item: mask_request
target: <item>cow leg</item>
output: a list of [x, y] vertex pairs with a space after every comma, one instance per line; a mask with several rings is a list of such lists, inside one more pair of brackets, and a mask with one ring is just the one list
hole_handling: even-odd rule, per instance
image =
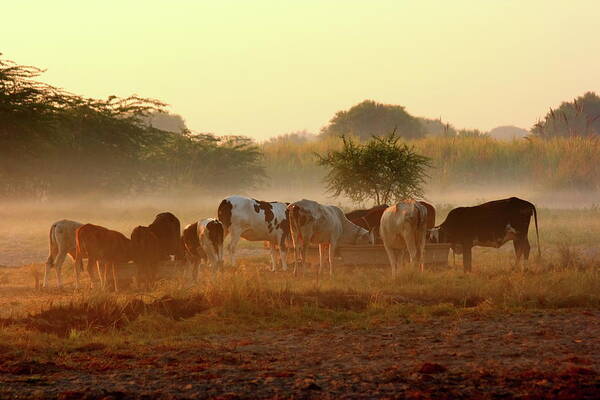
[[304, 276], [305, 272], [306, 262], [306, 254], [308, 246], [308, 243], [302, 243], [302, 246], [300, 250], [300, 267], [302, 275]]
[[[48, 277], [49, 271], [52, 267], [54, 264], [54, 257], [52, 253], [51, 251], [51, 253], [48, 257], [46, 262], [44, 271], [43, 288], [46, 288], [48, 285]], [[57, 276], [57, 283], [58, 281], [58, 274]]]
[[408, 234], [404, 235], [406, 248], [406, 252], [408, 253], [409, 257], [409, 261], [414, 267], [416, 270], [418, 267], [417, 250], [414, 235]]
[[193, 281], [196, 282], [198, 281], [198, 275], [199, 271], [198, 270], [199, 264], [198, 260], [195, 259], [190, 261], [191, 270], [192, 278]]
[[[79, 289], [79, 279], [80, 271], [83, 265], [83, 261], [80, 256], [76, 261], [74, 266], [75, 274], [75, 289]], [[57, 279], [59, 279], [60, 273], [60, 272], [57, 267]]]
[[272, 266], [271, 267], [271, 271], [274, 272], [276, 271], [276, 263], [277, 253], [276, 246], [275, 242], [270, 242], [270, 253]]
[[283, 271], [287, 271], [288, 268], [287, 263], [287, 249], [284, 242], [279, 246], [279, 254]]
[[55, 260], [54, 267], [56, 271], [57, 281], [57, 285], [59, 288], [62, 287], [62, 265], [63, 265], [66, 258], [67, 252], [65, 251], [60, 250]]
[[392, 274], [392, 278], [396, 276], [396, 262], [397, 264], [395, 249], [387, 245], [384, 245], [384, 247], [388, 257], [391, 269]]
[[472, 249], [471, 245], [463, 244], [462, 252], [463, 256], [463, 264], [464, 272], [471, 272], [472, 270]]
[[420, 235], [418, 235], [417, 240], [417, 251], [418, 263], [420, 266], [421, 272], [424, 272], [425, 259], [425, 255], [426, 231], [426, 227], [424, 226], [423, 225]]
[[530, 246], [527, 236], [522, 238], [518, 238], [513, 241], [515, 251], [516, 261], [516, 268], [519, 268], [521, 264], [521, 257], [524, 257], [524, 262], [523, 269], [526, 269], [530, 251]]
[[327, 245], [323, 243], [319, 243], [319, 263], [318, 275], [322, 275], [321, 274], [323, 270], [323, 263], [325, 255], [325, 253], [327, 250]]
[[90, 289], [91, 287], [92, 289], [95, 278], [94, 269], [95, 265], [97, 270], [97, 265], [96, 267], [97, 262], [98, 261], [91, 257], [88, 257], [87, 270], [88, 275], [90, 280]]
[[336, 243], [331, 243], [329, 246], [329, 260], [330, 276], [332, 277], [333, 275], [334, 261], [337, 248], [337, 247]]
[[116, 270], [116, 265], [114, 262], [109, 264], [112, 270], [112, 274], [114, 283], [114, 286], [115, 292], [118, 292], [118, 288]]
[[237, 229], [233, 229], [231, 232], [229, 246], [228, 246], [231, 259], [231, 262], [232, 266], [235, 266], [235, 253], [236, 247], [240, 239], [241, 234]]

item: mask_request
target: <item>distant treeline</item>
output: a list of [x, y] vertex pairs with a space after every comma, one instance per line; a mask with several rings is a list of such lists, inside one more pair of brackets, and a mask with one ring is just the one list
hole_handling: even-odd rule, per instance
[[532, 128], [528, 137], [508, 142], [497, 141], [478, 131], [458, 130], [440, 120], [413, 117], [400, 106], [379, 104], [373, 101], [365, 101], [347, 110], [336, 113], [318, 136], [302, 131], [274, 138], [260, 145], [246, 137], [190, 133], [181, 116], [165, 113], [165, 105], [156, 100], [137, 97], [119, 98], [112, 96], [105, 100], [85, 98], [37, 81], [43, 71], [34, 67], [19, 65], [0, 57], [0, 197], [50, 197], [63, 195], [163, 193], [200, 192], [207, 190], [227, 193], [248, 191], [257, 186], [300, 192], [324, 190], [325, 170], [317, 164], [316, 154], [341, 146], [340, 134], [363, 140], [394, 131], [420, 154], [431, 158], [429, 186], [438, 188], [514, 184], [525, 184], [541, 189], [600, 190], [600, 98], [591, 92], [552, 110]]
[[161, 130], [154, 126], [165, 105], [159, 101], [137, 97], [119, 98], [112, 96], [105, 100], [86, 98], [66, 92], [35, 80], [43, 71], [35, 67], [23, 66], [0, 58], [0, 196], [52, 196], [57, 194], [114, 193], [128, 193], [209, 188], [213, 190], [251, 187], [265, 177], [260, 150], [250, 138], [236, 136], [217, 137], [209, 134], [193, 135], [180, 122], [179, 129]]

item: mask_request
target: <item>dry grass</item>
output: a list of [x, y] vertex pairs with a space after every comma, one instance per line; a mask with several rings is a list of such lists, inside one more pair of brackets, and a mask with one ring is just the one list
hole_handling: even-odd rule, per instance
[[[181, 272], [166, 268], [161, 281], [149, 292], [137, 291], [133, 286], [118, 294], [86, 290], [74, 292], [72, 288], [41, 290], [37, 289], [46, 253], [47, 227], [59, 214], [75, 219], [98, 221], [128, 233], [135, 225], [151, 220], [154, 214], [163, 209], [160, 203], [150, 207], [112, 206], [96, 207], [92, 213], [83, 206], [33, 209], [14, 207], [4, 220], [3, 229], [13, 229], [14, 237], [6, 242], [18, 255], [33, 254], [37, 261], [18, 268], [0, 268], [0, 341], [22, 351], [32, 348], [62, 351], [99, 343], [103, 346], [127, 347], [129, 343], [170, 342], [185, 338], [261, 329], [299, 328], [340, 325], [367, 329], [379, 323], [410, 319], [424, 320], [447, 316], [454, 318], [469, 313], [491, 314], [546, 309], [598, 308], [600, 304], [600, 261], [597, 240], [600, 235], [600, 213], [597, 208], [582, 210], [539, 210], [543, 257], [539, 262], [532, 262], [526, 272], [513, 268], [513, 252], [508, 245], [501, 249], [475, 249], [473, 274], [464, 274], [460, 266], [452, 267], [452, 255], [449, 269], [421, 272], [406, 269], [393, 281], [387, 268], [369, 266], [337, 268], [334, 279], [317, 279], [312, 269], [306, 276], [295, 277], [290, 273], [268, 271], [269, 258], [261, 243], [247, 243], [240, 265], [215, 276], [207, 271], [195, 285]], [[211, 206], [182, 203], [170, 208], [180, 215], [184, 223], [210, 213]], [[72, 282], [72, 264], [69, 260], [63, 269], [66, 282]], [[440, 206], [440, 222], [449, 208]], [[132, 272], [122, 271], [124, 284]], [[12, 224], [20, 218], [25, 222], [15, 228]]]

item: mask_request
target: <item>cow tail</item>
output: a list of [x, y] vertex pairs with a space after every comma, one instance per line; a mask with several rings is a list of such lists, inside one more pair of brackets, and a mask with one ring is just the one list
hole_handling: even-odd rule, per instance
[[53, 250], [56, 245], [54, 238], [55, 224], [53, 224], [50, 229], [49, 234], [49, 253], [46, 264], [48, 268], [50, 268], [54, 267], [54, 254]]
[[532, 207], [534, 216], [534, 220], [535, 224], [537, 241], [538, 247], [538, 258], [542, 259], [541, 258], [541, 249], [539, 235], [538, 224], [537, 213], [535, 205], [532, 204]]

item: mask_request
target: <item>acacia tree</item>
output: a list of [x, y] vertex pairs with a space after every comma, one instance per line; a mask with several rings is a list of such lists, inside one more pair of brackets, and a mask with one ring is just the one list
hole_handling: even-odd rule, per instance
[[123, 193], [178, 189], [184, 186], [196, 189], [221, 187], [242, 189], [249, 188], [261, 182], [265, 175], [259, 148], [251, 139], [243, 137], [218, 137], [208, 134], [194, 135], [186, 129], [177, 133], [169, 132], [152, 125], [152, 116], [164, 114], [166, 105], [160, 101], [133, 96], [122, 98], [111, 96], [106, 99], [87, 98], [70, 93], [37, 80], [44, 71], [35, 67], [19, 65], [3, 58], [0, 52], [0, 197], [43, 196], [90, 192]]
[[430, 159], [417, 153], [411, 148], [401, 142], [399, 137], [394, 132], [388, 136], [380, 137], [375, 136], [367, 143], [356, 142], [349, 138], [342, 136], [343, 146], [341, 150], [330, 151], [324, 155], [319, 155], [319, 164], [328, 168], [328, 173], [325, 179], [329, 191], [335, 196], [345, 195], [355, 202], [360, 203], [371, 200], [378, 204], [423, 196], [422, 187], [428, 177], [426, 170], [430, 165]]

